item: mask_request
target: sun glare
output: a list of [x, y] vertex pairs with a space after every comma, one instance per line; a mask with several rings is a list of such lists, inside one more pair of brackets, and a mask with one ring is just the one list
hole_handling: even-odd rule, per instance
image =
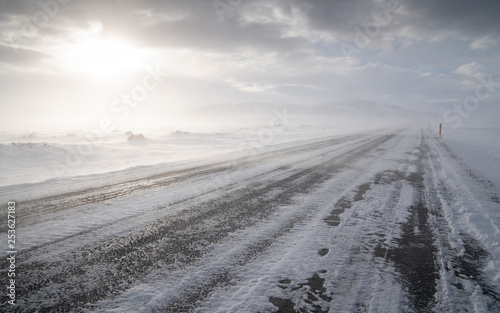
[[145, 54], [139, 49], [135, 48], [123, 41], [112, 39], [107, 39], [91, 38], [64, 48], [63, 58], [65, 66], [77, 72], [105, 78], [114, 77], [130, 70], [144, 68], [145, 64]]

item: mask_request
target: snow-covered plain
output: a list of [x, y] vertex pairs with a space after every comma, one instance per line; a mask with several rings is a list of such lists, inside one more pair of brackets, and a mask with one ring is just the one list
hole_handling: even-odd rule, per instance
[[473, 170], [492, 182], [500, 189], [500, 127], [463, 127], [456, 129], [447, 129], [444, 141], [453, 151], [459, 157]]
[[[313, 108], [301, 106], [254, 104], [232, 105], [215, 105], [189, 112], [187, 116], [180, 118], [191, 122], [159, 129], [116, 129], [110, 133], [105, 133], [96, 128], [66, 132], [40, 132], [16, 133], [0, 132], [0, 169], [2, 173], [0, 180], [0, 186], [40, 182], [45, 180], [94, 174], [122, 170], [132, 167], [197, 159], [238, 151], [249, 151], [253, 154], [260, 151], [267, 146], [303, 139], [383, 127], [396, 121], [403, 123], [416, 120], [413, 112], [362, 101], [351, 101], [338, 103], [318, 105]], [[144, 134], [145, 140], [128, 140], [131, 134]]]
[[[187, 130], [170, 129], [143, 131], [146, 141], [129, 142], [124, 131], [105, 136], [81, 162], [68, 167], [64, 175], [54, 175], [53, 163], [65, 164], [67, 156], [85, 136], [85, 132], [66, 134], [2, 134], [0, 150], [4, 174], [0, 189], [3, 203], [14, 200], [17, 204], [17, 243], [19, 272], [17, 308], [8, 307], [2, 295], [2, 309], [24, 312], [42, 311], [135, 312], [399, 312], [500, 312], [500, 194], [495, 176], [499, 172], [496, 135], [485, 136], [484, 130], [461, 129], [445, 138], [438, 138], [425, 121], [413, 126], [383, 127], [385, 113], [379, 115], [379, 123], [368, 124], [342, 118], [310, 124], [299, 116], [285, 125], [275, 124], [277, 117], [270, 113], [261, 125]], [[6, 257], [7, 242], [0, 241], [2, 260]], [[5, 276], [8, 264], [3, 261], [0, 275]], [[2, 236], [6, 237], [6, 225], [1, 225]]]

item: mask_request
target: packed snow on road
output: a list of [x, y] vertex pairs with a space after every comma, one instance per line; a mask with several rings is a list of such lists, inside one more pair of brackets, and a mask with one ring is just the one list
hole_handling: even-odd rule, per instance
[[[497, 179], [499, 166], [498, 145], [487, 145], [487, 138], [495, 139], [490, 130], [460, 130], [470, 137], [460, 136], [458, 131], [443, 139], [423, 122], [422, 125], [360, 130], [318, 129], [309, 125], [273, 128], [273, 137], [264, 137], [263, 127], [222, 132], [202, 133], [175, 131], [167, 133], [144, 133], [139, 141], [127, 141], [133, 134], [115, 134], [108, 137], [77, 165], [65, 161], [80, 134], [33, 134], [25, 138], [4, 134], [0, 152], [7, 165], [1, 188], [2, 203], [15, 202], [16, 238], [16, 307], [3, 307], [18, 312], [72, 311], [77, 312], [485, 312], [500, 312], [500, 194]], [[1, 277], [7, 277], [10, 266], [7, 240], [1, 240]], [[1, 223], [2, 237], [7, 238], [9, 224]], [[4, 304], [11, 300], [4, 291], [1, 296]], [[33, 155], [41, 160], [30, 169]], [[2, 213], [2, 221], [8, 218], [7, 207]], [[99, 162], [114, 159], [113, 165]]]

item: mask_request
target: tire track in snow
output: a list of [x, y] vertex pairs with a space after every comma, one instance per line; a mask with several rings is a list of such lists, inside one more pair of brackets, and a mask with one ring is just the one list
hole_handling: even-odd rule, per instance
[[[72, 234], [53, 239], [45, 240], [40, 244], [33, 246], [24, 252], [41, 253], [46, 253], [48, 249], [54, 251], [55, 245], [62, 247], [72, 241], [73, 246], [79, 240], [86, 238], [83, 242], [92, 243], [118, 234], [114, 229], [123, 230], [130, 228], [129, 225], [141, 226], [168, 215], [174, 215], [183, 208], [193, 206], [197, 203], [221, 196], [224, 193], [234, 192], [244, 188], [248, 188], [254, 185], [258, 187], [261, 179], [276, 179], [280, 177], [286, 177], [299, 170], [314, 165], [317, 160], [330, 154], [339, 155], [362, 145], [372, 139], [358, 135], [356, 136], [346, 136], [327, 140], [314, 144], [317, 148], [323, 151], [320, 155], [312, 158], [307, 153], [304, 157], [292, 158], [291, 162], [285, 160], [286, 164], [274, 167], [265, 166], [255, 172], [246, 162], [230, 172], [221, 171], [221, 176], [228, 173], [239, 177], [220, 182], [214, 186], [211, 175], [200, 176], [185, 182], [181, 182], [174, 186], [170, 186], [169, 191], [173, 190], [174, 198], [168, 203], [169, 197], [162, 195], [163, 188], [156, 192], [156, 199], [161, 200], [160, 204], [123, 213], [116, 217], [116, 205], [127, 205], [127, 201], [123, 200], [109, 207], [103, 206], [101, 201], [94, 204], [102, 204], [95, 209], [84, 205], [73, 209], [67, 208], [63, 205], [57, 205], [62, 208], [53, 214], [46, 214], [42, 216], [36, 216], [36, 223], [43, 226], [57, 220], [67, 220], [72, 216], [80, 216], [84, 218], [98, 214], [102, 218], [104, 213], [111, 213], [111, 217], [106, 219], [110, 222], [102, 222], [98, 225], [81, 223], [69, 230]], [[276, 158], [283, 159], [288, 155], [278, 154], [274, 151], [264, 153], [259, 159], [271, 160]], [[151, 198], [149, 191], [155, 188], [142, 188], [143, 194], [147, 200], [139, 203], [155, 202]], [[280, 150], [306, 152], [303, 146]], [[203, 184], [202, 188], [185, 187], [192, 183]], [[127, 198], [129, 202], [136, 202], [141, 193], [133, 198]], [[25, 220], [21, 217], [17, 226], [24, 226]], [[181, 196], [174, 195], [179, 191], [183, 192]], [[21, 202], [20, 209], [22, 211], [24, 203]], [[332, 147], [327, 147], [333, 143], [337, 144]], [[305, 146], [310, 149], [310, 143]], [[331, 149], [339, 150], [339, 153]], [[46, 249], [40, 251], [41, 247]], [[248, 169], [250, 173], [245, 173]]]
[[[489, 252], [485, 248], [483, 243], [473, 237], [476, 236], [468, 223], [463, 224], [460, 220], [460, 212], [464, 210], [461, 206], [465, 199], [470, 199], [467, 209], [476, 211], [478, 215], [483, 214], [492, 221], [475, 197], [468, 189], [455, 172], [451, 171], [446, 174], [443, 168], [443, 160], [456, 159], [454, 155], [446, 155], [439, 151], [440, 147], [431, 137], [427, 136], [427, 144], [431, 147], [432, 151], [427, 158], [426, 163], [428, 174], [426, 178], [428, 182], [426, 190], [429, 198], [433, 199], [431, 212], [434, 223], [440, 257], [440, 274], [442, 281], [439, 287], [438, 302], [438, 310], [446, 310], [456, 312], [481, 312], [485, 310], [489, 312], [500, 312], [500, 291], [493, 284], [485, 272], [488, 263], [494, 261], [489, 266], [494, 266], [495, 262]], [[491, 196], [488, 186], [484, 186], [482, 181], [478, 181], [486, 191]], [[453, 175], [452, 185], [447, 175]], [[444, 151], [448, 152], [448, 148], [444, 147]]]
[[[500, 299], [497, 288], [493, 286], [485, 273], [486, 265], [491, 266], [489, 253], [480, 242], [462, 230], [459, 234], [459, 246], [448, 237], [453, 228], [458, 229], [459, 225], [444, 223], [442, 201], [457, 202], [463, 194], [454, 194], [454, 198], [443, 200], [436, 196], [436, 191], [446, 189], [445, 181], [439, 179], [431, 181], [429, 177], [437, 157], [435, 147], [431, 147], [432, 140], [422, 133], [419, 142], [408, 163], [416, 167], [414, 172], [402, 173], [398, 170], [388, 170], [376, 174], [370, 182], [359, 184], [351, 190], [350, 195], [340, 198], [325, 219], [326, 223], [342, 235], [335, 239], [332, 245], [318, 251], [322, 257], [340, 252], [339, 257], [331, 257], [329, 262], [315, 273], [308, 281], [316, 277], [321, 280], [321, 294], [309, 284], [293, 283], [294, 277], [285, 278], [277, 282], [277, 286], [286, 290], [284, 297], [270, 296], [269, 301], [281, 312], [486, 312], [499, 312]], [[379, 202], [376, 206], [369, 200], [370, 196], [381, 182], [387, 185], [385, 189], [389, 200], [381, 210]], [[402, 192], [402, 186], [411, 186], [413, 200], [409, 203], [398, 203]], [[396, 211], [407, 211], [406, 219], [395, 224], [391, 222]], [[400, 291], [390, 287], [391, 281], [400, 283]], [[397, 297], [387, 294], [386, 290], [395, 291]], [[446, 162], [447, 158], [442, 156], [437, 161]], [[394, 234], [396, 228], [401, 229]], [[320, 296], [327, 294], [326, 298]]]
[[[270, 303], [283, 312], [322, 312], [331, 306], [333, 312], [355, 311], [352, 306], [362, 308], [367, 287], [371, 289], [370, 280], [366, 280], [372, 273], [364, 270], [363, 264], [370, 263], [356, 257], [360, 255], [366, 256], [368, 260], [374, 259], [369, 250], [375, 248], [380, 241], [380, 229], [373, 220], [385, 220], [380, 216], [386, 213], [385, 219], [393, 220], [394, 213], [381, 210], [370, 212], [361, 208], [346, 210], [341, 217], [342, 222], [334, 228], [325, 229], [332, 209], [355, 199], [360, 201], [368, 188], [366, 183], [355, 183], [350, 179], [365, 181], [367, 169], [377, 165], [381, 158], [386, 158], [394, 152], [388, 152], [386, 156], [374, 156], [372, 161], [363, 163], [359, 168], [345, 171], [346, 176], [337, 175], [324, 186], [325, 189], [317, 201], [325, 202], [326, 206], [320, 206], [310, 221], [304, 221], [300, 228], [293, 231], [293, 237], [287, 235], [289, 244], [298, 246], [291, 250], [287, 247], [282, 247], [274, 245], [274, 249], [284, 250], [287, 256], [283, 259], [280, 252], [276, 256], [276, 266], [269, 269], [267, 275], [274, 276], [276, 271], [288, 271], [288, 256], [296, 260], [291, 263], [296, 264], [303, 262], [306, 266], [311, 259], [324, 258], [323, 267], [314, 267], [316, 261], [312, 261], [312, 267], [301, 271], [312, 272], [311, 276], [302, 278], [291, 275], [283, 276], [275, 282], [278, 291], [268, 291]], [[219, 312], [237, 311], [242, 312], [267, 312], [273, 309], [268, 307], [251, 310], [245, 309], [249, 306], [255, 308], [255, 304], [243, 304], [235, 307], [212, 307]], [[374, 174], [374, 180], [384, 191], [387, 184], [397, 177], [397, 170]], [[391, 208], [399, 196], [397, 187], [384, 202]], [[302, 240], [297, 238], [311, 238], [319, 238], [314, 241], [317, 250], [311, 250], [312, 242]], [[394, 224], [386, 223], [381, 225], [387, 233], [394, 229]], [[241, 282], [242, 287], [262, 280], [257, 278], [251, 282]], [[275, 264], [274, 259], [257, 261], [256, 268], [260, 262]], [[346, 304], [347, 299], [354, 299], [354, 303]], [[329, 244], [329, 236], [334, 239], [333, 245]], [[208, 308], [199, 312], [212, 312]], [[368, 217], [356, 216], [357, 212]], [[331, 196], [338, 200], [332, 202]], [[331, 285], [340, 281], [338, 286]], [[257, 291], [265, 287], [256, 287]], [[378, 312], [389, 312], [383, 309]], [[394, 143], [389, 150], [394, 149]], [[339, 178], [340, 185], [336, 182]], [[323, 237], [325, 242], [320, 241]], [[353, 274], [358, 276], [348, 276]]]
[[[313, 225], [309, 225], [311, 219], [316, 220], [318, 219], [318, 210], [323, 210], [322, 207], [308, 205], [306, 200], [304, 207], [293, 209], [296, 211], [301, 212], [298, 217], [291, 219], [283, 219], [286, 221], [292, 221], [296, 226], [292, 229], [291, 227], [290, 230], [295, 232], [297, 236], [301, 237], [301, 231], [298, 229], [303, 229], [309, 231]], [[160, 307], [160, 309], [151, 311], [168, 312], [187, 312], [194, 309], [191, 305], [186, 305], [183, 301], [184, 297], [180, 296], [174, 300], [167, 301], [165, 305]], [[300, 286], [307, 288], [313, 288], [318, 296], [318, 297], [328, 299], [328, 294], [323, 293], [322, 280], [320, 276], [317, 275], [310, 278], [308, 283]], [[222, 266], [225, 270], [223, 270], [224, 276], [228, 278], [228, 283], [238, 281], [238, 273], [241, 272], [242, 268], [246, 268], [249, 264], [241, 264], [237, 267], [227, 266]], [[353, 170], [351, 167], [347, 172], [343, 171], [338, 173], [334, 177], [344, 176], [344, 179], [348, 177], [348, 181], [357, 177], [363, 173], [363, 170]], [[200, 284], [201, 286], [196, 285], [197, 282], [193, 282], [182, 287], [188, 294], [192, 294], [192, 290], [197, 290], [201, 288], [202, 290], [207, 291], [204, 284]], [[290, 235], [284, 232], [277, 231], [278, 237], [268, 242], [272, 244], [266, 253], [269, 253], [269, 250], [273, 250], [276, 245], [276, 241], [287, 241], [286, 238], [279, 240], [280, 237], [290, 237]], [[369, 163], [362, 166], [367, 166], [373, 162], [377, 162], [377, 158], [365, 154], [365, 160], [373, 159], [368, 162], [363, 163]], [[218, 312], [236, 311], [247, 312], [254, 312], [237, 309], [218, 309]], [[168, 293], [170, 291], [175, 293], [175, 287], [170, 286], [168, 287], [160, 287]], [[197, 268], [200, 267], [204, 269], [211, 266], [197, 266], [194, 273], [188, 272], [194, 276], [198, 276], [198, 272]], [[254, 255], [250, 261], [250, 263], [254, 262], [258, 262], [259, 255]], [[223, 259], [229, 259], [238, 258], [231, 254]], [[199, 301], [203, 299], [203, 297], [196, 296], [193, 298]], [[329, 194], [331, 194], [331, 186], [325, 190]], [[222, 288], [226, 285], [222, 284], [214, 287]], [[307, 198], [315, 198], [315, 195], [308, 195]], [[211, 262], [207, 264], [218, 263], [216, 260]], [[285, 305], [291, 303], [286, 300], [282, 300], [285, 301]], [[344, 180], [339, 187], [346, 183]], [[272, 298], [279, 302], [279, 298]], [[254, 230], [250, 233], [253, 237]], [[208, 292], [212, 290], [212, 288], [208, 288]], [[262, 233], [262, 230], [255, 233]], [[305, 213], [309, 216], [304, 217]], [[384, 149], [375, 149], [379, 151]], [[205, 270], [211, 273], [211, 270]], [[215, 275], [217, 275], [217, 271], [215, 271]], [[227, 274], [231, 272], [231, 276]], [[335, 178], [330, 179], [335, 181]], [[209, 310], [205, 312], [212, 312]], [[325, 253], [328, 254], [329, 250]], [[319, 233], [318, 236], [322, 236]], [[314, 252], [315, 255], [318, 252]], [[319, 219], [321, 222], [322, 218]]]
[[[485, 270], [492, 257], [485, 245], [462, 228], [454, 206], [464, 195], [459, 192], [464, 186], [451, 186], [443, 175], [441, 162], [447, 162], [447, 156], [441, 154], [433, 139], [423, 134], [409, 159], [399, 159], [392, 168], [388, 167], [343, 189], [342, 195], [327, 210], [323, 207], [294, 208], [286, 218], [267, 224], [285, 205], [294, 207], [297, 196], [308, 196], [329, 181], [333, 181], [341, 174], [354, 172], [351, 167], [370, 156], [382, 143], [400, 140], [391, 135], [366, 138], [365, 145], [354, 145], [338, 154], [333, 153], [335, 149], [320, 150], [330, 145], [344, 141], [326, 141], [322, 144], [287, 150], [298, 154], [316, 148], [316, 155], [293, 169], [277, 163], [274, 172], [257, 174], [240, 184], [222, 187], [210, 199], [195, 195], [177, 215], [164, 217], [144, 224], [145, 228], [128, 230], [93, 246], [83, 246], [61, 256], [62, 261], [21, 262], [24, 282], [19, 296], [25, 306], [16, 308], [20, 312], [29, 312], [39, 307], [39, 312], [59, 312], [89, 310], [120, 309], [112, 303], [132, 292], [130, 288], [154, 278], [150, 273], [180, 278], [178, 291], [152, 306], [161, 312], [191, 312], [210, 296], [235, 284], [245, 284], [238, 281], [238, 273], [267, 255], [292, 233], [310, 232], [312, 218], [321, 221], [325, 228], [313, 232], [320, 238], [325, 238], [324, 244], [316, 247], [315, 255], [325, 266], [311, 269], [313, 274], [299, 281], [293, 276], [276, 280], [276, 286], [284, 295], [268, 294], [269, 305], [284, 312], [399, 312], [474, 312], [489, 311], [496, 312], [499, 301], [498, 290], [487, 277]], [[268, 159], [256, 158], [255, 164], [286, 156], [286, 152], [267, 155]], [[368, 172], [368, 165], [380, 161], [375, 157], [372, 163], [366, 162], [357, 170]], [[142, 186], [135, 193], [156, 187]], [[241, 161], [241, 166], [250, 167], [254, 164]], [[36, 249], [27, 253], [35, 260]], [[240, 237], [246, 232], [252, 236]], [[178, 184], [186, 184], [190, 178]], [[174, 276], [184, 272], [186, 276]]]
[[[392, 137], [384, 136], [374, 139], [368, 144], [332, 158], [325, 157], [321, 163], [311, 168], [304, 169], [278, 181], [262, 181], [261, 188], [239, 192], [229, 196], [227, 200], [222, 199], [211, 201], [201, 206], [182, 212], [179, 216], [156, 222], [150, 225], [142, 232], [110, 239], [95, 247], [85, 247], [74, 252], [63, 262], [35, 262], [22, 265], [25, 277], [20, 279], [19, 291], [20, 303], [19, 311], [29, 311], [37, 307], [39, 312], [50, 311], [67, 311], [112, 295], [126, 288], [134, 281], [156, 266], [156, 261], [161, 261], [163, 265], [176, 264], [190, 264], [203, 255], [203, 249], [198, 249], [199, 245], [215, 244], [235, 230], [252, 226], [269, 215], [276, 206], [286, 204], [296, 195], [309, 192], [334, 173], [357, 159], [364, 157], [366, 153]], [[213, 222], [208, 229], [203, 227], [208, 221]]]
[[[64, 214], [63, 212], [75, 207], [84, 207], [85, 205], [112, 200], [129, 196], [142, 191], [158, 188], [160, 189], [168, 187], [175, 184], [185, 183], [191, 180], [211, 175], [233, 171], [259, 163], [278, 158], [291, 154], [299, 153], [311, 150], [315, 150], [361, 138], [367, 135], [358, 134], [360, 135], [349, 135], [311, 143], [303, 144], [297, 147], [282, 148], [274, 151], [264, 152], [252, 157], [241, 157], [223, 162], [218, 162], [201, 166], [149, 175], [145, 177], [135, 178], [124, 182], [107, 184], [44, 197], [35, 199], [29, 199], [21, 201], [22, 205], [19, 209], [18, 216], [25, 226], [29, 225], [39, 223], [52, 213]], [[6, 232], [7, 229], [5, 225], [0, 225], [0, 232]], [[1, 215], [5, 215], [5, 212], [1, 212]]]

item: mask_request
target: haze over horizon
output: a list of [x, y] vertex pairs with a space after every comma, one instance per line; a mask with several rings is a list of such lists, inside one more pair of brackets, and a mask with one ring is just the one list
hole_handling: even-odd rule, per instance
[[371, 1], [269, 0], [161, 1], [157, 0], [137, 1], [85, 1], [51, 0], [8, 1], [0, 0], [0, 119], [2, 131], [96, 127], [105, 118], [117, 127], [166, 125], [179, 113], [212, 104], [225, 103], [267, 103], [308, 105], [354, 99], [398, 106], [417, 111], [430, 111], [440, 114], [449, 126], [460, 126], [464, 122], [483, 119], [491, 124], [497, 123], [500, 110], [500, 26], [498, 1], [404, 0]]
[[500, 0], [0, 0], [0, 203], [4, 203], [0, 226], [0, 274], [4, 292], [0, 294], [0, 312], [194, 312], [201, 313], [224, 312], [500, 312]]

